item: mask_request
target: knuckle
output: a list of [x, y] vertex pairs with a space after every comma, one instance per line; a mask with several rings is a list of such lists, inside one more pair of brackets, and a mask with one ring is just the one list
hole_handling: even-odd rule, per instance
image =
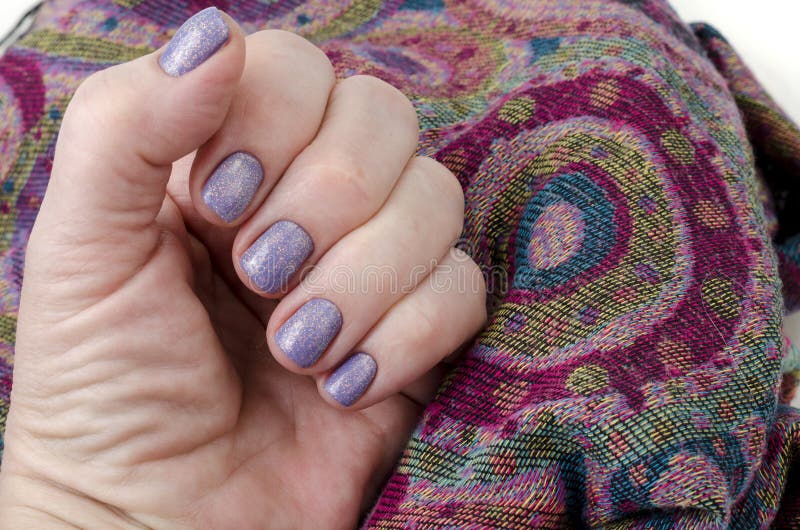
[[355, 75], [341, 81], [340, 87], [345, 90], [352, 90], [358, 92], [361, 98], [386, 112], [395, 120], [402, 120], [395, 123], [402, 123], [417, 135], [419, 128], [416, 111], [411, 101], [398, 89], [386, 81], [371, 75]]
[[344, 155], [340, 155], [335, 159], [317, 167], [315, 172], [321, 189], [329, 190], [337, 195], [351, 199], [354, 204], [372, 203], [376, 193], [374, 184], [367, 177], [362, 167], [354, 160]]
[[78, 87], [74, 94], [69, 106], [72, 112], [86, 112], [97, 106], [101, 106], [111, 88], [108, 71], [102, 70], [92, 74], [83, 81]]
[[260, 31], [249, 36], [248, 41], [271, 55], [278, 55], [288, 60], [288, 64], [294, 68], [298, 66], [298, 59], [312, 71], [322, 73], [329, 78], [332, 85], [335, 78], [334, 69], [328, 57], [322, 49], [303, 37], [289, 31], [273, 29]]
[[463, 216], [464, 202], [464, 196], [463, 189], [460, 183], [453, 173], [444, 165], [432, 158], [423, 156], [415, 157], [415, 162], [421, 165], [427, 172], [433, 176], [434, 182], [439, 190], [441, 195], [454, 204], [459, 212], [459, 216]]
[[420, 173], [431, 188], [437, 208], [445, 217], [446, 224], [454, 239], [460, 236], [463, 228], [464, 212], [464, 196], [462, 187], [456, 177], [444, 165], [429, 157], [418, 156], [411, 160], [411, 167]]
[[484, 316], [482, 320], [485, 320], [486, 311], [485, 300], [487, 289], [485, 278], [479, 265], [468, 255], [459, 249], [453, 251], [458, 255], [463, 256], [462, 264], [464, 271], [464, 276], [470, 281], [467, 283], [468, 289], [468, 294], [470, 294], [470, 302], [476, 306]]
[[485, 325], [487, 318], [486, 296], [487, 292], [485, 277], [480, 267], [468, 254], [457, 248], [452, 248], [443, 265], [452, 279], [452, 285], [456, 286], [462, 316], [461, 320], [464, 324], [464, 329], [470, 336]]
[[93, 96], [97, 95], [99, 91], [99, 85], [104, 82], [101, 77], [103, 72], [101, 71], [93, 73], [82, 81], [75, 92], [69, 106], [81, 105], [87, 103], [93, 99]]
[[125, 105], [120, 105], [119, 101], [130, 101], [125, 84], [114, 79], [119, 76], [116, 72], [117, 66], [91, 74], [81, 83], [75, 92], [69, 104], [62, 123], [62, 136], [72, 138], [86, 138], [94, 130], [112, 131], [108, 135], [94, 136], [91, 145], [104, 145], [113, 134], [116, 129], [127, 127], [136, 119], [136, 115], [126, 111]]

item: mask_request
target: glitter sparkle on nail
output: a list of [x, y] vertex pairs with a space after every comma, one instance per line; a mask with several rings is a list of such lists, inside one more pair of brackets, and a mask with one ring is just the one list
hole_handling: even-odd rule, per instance
[[170, 76], [179, 77], [195, 69], [223, 46], [229, 38], [229, 29], [218, 9], [211, 7], [199, 12], [185, 22], [177, 31], [167, 46], [160, 58], [159, 63], [164, 71]]
[[254, 156], [243, 152], [237, 152], [226, 158], [215, 170], [203, 187], [202, 196], [203, 201], [225, 222], [232, 222], [242, 215], [253, 199], [263, 179], [263, 171], [260, 163]]
[[377, 371], [377, 363], [369, 354], [362, 352], [357, 352], [349, 358], [330, 375], [324, 385], [325, 391], [335, 400], [343, 406], [347, 407], [353, 404], [361, 397], [373, 380]]
[[342, 326], [342, 316], [337, 306], [327, 299], [315, 298], [307, 302], [302, 306], [280, 327], [275, 336], [275, 342], [285, 355], [303, 369], [313, 365], [325, 351]]
[[240, 266], [248, 277], [253, 288], [271, 294], [278, 293], [285, 289], [292, 276], [297, 272], [313, 250], [313, 243], [307, 232], [297, 224], [286, 220], [282, 220], [275, 223], [260, 236], [243, 254], [240, 259]]

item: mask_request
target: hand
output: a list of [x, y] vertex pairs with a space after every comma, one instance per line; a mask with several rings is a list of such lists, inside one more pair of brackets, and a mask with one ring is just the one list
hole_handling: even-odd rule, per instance
[[437, 161], [413, 157], [418, 133], [414, 108], [400, 92], [373, 77], [355, 76], [336, 83], [331, 65], [320, 50], [289, 32], [265, 31], [246, 37], [232, 20], [212, 8], [193, 17], [164, 50], [91, 76], [78, 90], [64, 118], [49, 187], [29, 243], [19, 317], [13, 393], [0, 486], [0, 518], [3, 528], [81, 527], [226, 528], [352, 528], [393, 465], [423, 406], [438, 385], [439, 363], [473, 335], [485, 321], [485, 289], [477, 265], [452, 247], [462, 228], [463, 200], [457, 180]]

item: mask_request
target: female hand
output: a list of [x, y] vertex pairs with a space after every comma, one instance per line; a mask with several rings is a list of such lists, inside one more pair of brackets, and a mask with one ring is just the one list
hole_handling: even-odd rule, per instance
[[287, 32], [265, 31], [246, 37], [231, 19], [212, 8], [192, 17], [164, 50], [91, 76], [78, 90], [64, 118], [49, 187], [29, 243], [18, 326], [14, 384], [0, 485], [0, 518], [3, 528], [53, 527], [352, 528], [392, 466], [425, 403], [438, 385], [438, 363], [471, 337], [485, 322], [485, 288], [477, 265], [452, 246], [461, 231], [463, 204], [460, 186], [450, 172], [433, 160], [414, 157], [418, 133], [414, 108], [400, 92], [373, 77], [357, 76], [337, 82], [325, 54], [306, 41]]

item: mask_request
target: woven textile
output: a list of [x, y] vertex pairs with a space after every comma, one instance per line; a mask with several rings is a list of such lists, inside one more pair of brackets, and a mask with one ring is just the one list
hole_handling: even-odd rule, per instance
[[[490, 289], [491, 322], [450, 375], [424, 416], [364, 526], [371, 528], [560, 528], [565, 526], [615, 528], [800, 528], [800, 412], [779, 403], [782, 356], [793, 349], [780, 332], [782, 312], [800, 307], [800, 215], [800, 132], [766, 95], [724, 39], [709, 26], [686, 27], [664, 1], [536, 0], [272, 0], [63, 0], [46, 3], [31, 30], [0, 59], [0, 260], [0, 387], [3, 424], [7, 408], [24, 248], [48, 179], [56, 135], [68, 101], [81, 80], [96, 70], [142, 55], [165, 43], [180, 22], [211, 3], [227, 11], [249, 31], [274, 27], [297, 32], [323, 47], [341, 76], [363, 73], [381, 77], [404, 91], [416, 104], [422, 128], [420, 154], [436, 157], [458, 176], [466, 193], [467, 215], [462, 246], [485, 269]], [[782, 395], [790, 396], [794, 379], [787, 374]]]

